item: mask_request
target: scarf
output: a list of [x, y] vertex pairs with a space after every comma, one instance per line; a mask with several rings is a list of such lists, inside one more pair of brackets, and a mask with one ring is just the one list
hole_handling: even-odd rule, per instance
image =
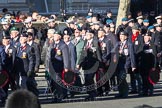
[[132, 42], [134, 42], [138, 36], [139, 34], [139, 32], [136, 32], [135, 36], [133, 33], [132, 36]]

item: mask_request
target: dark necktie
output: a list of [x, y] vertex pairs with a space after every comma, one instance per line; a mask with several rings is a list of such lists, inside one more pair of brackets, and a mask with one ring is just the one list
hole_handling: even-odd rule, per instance
[[90, 47], [90, 42], [87, 42], [86, 49], [89, 49]]

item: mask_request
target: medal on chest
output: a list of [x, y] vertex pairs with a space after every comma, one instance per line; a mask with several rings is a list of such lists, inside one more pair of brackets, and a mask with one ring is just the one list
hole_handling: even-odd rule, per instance
[[21, 46], [22, 57], [20, 58], [26, 58], [27, 56], [27, 54], [25, 50], [26, 50], [26, 46], [22, 47]]
[[7, 50], [9, 57], [11, 57], [12, 53], [12, 49], [8, 49], [8, 52]]
[[22, 58], [26, 58], [27, 57], [27, 53], [26, 52], [22, 52]]

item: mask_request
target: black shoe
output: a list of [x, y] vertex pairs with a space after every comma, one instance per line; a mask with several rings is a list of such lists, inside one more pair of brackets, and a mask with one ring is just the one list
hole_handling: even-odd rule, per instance
[[150, 95], [148, 93], [144, 93], [143, 92], [142, 96], [146, 97]]
[[119, 94], [114, 96], [116, 97], [114, 98], [121, 98], [123, 96]]
[[75, 94], [70, 94], [70, 98], [74, 98]]
[[97, 96], [100, 96], [98, 97], [103, 96], [104, 96], [103, 93], [98, 93]]
[[152, 92], [147, 95], [149, 96], [153, 96], [153, 92]]
[[94, 101], [95, 99], [95, 97], [89, 97], [89, 96], [85, 98], [85, 101]]
[[127, 98], [129, 96], [125, 95], [119, 95], [121, 94], [117, 95], [116, 94], [115, 98]]
[[108, 96], [109, 95], [109, 91], [107, 91], [106, 93], [105, 91], [105, 96]]
[[132, 91], [128, 93], [132, 94], [137, 94], [139, 92], [135, 91]]
[[61, 103], [62, 101], [62, 99], [54, 98], [55, 99], [51, 102], [57, 103]]

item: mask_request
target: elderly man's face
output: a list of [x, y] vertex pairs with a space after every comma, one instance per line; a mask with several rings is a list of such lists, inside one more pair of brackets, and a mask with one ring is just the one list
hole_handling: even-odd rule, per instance
[[27, 41], [27, 37], [22, 37], [21, 35], [20, 40], [20, 44], [25, 44]]
[[15, 30], [13, 32], [12, 30], [10, 34], [11, 38], [16, 38], [18, 36], [19, 32]]

